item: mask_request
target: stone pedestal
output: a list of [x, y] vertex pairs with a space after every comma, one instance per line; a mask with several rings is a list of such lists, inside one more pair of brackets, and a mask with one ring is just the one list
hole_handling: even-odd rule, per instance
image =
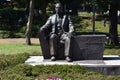
[[[104, 35], [100, 35], [96, 34], [98, 35], [77, 35], [73, 36], [73, 39], [72, 37], [71, 42], [70, 53], [74, 61], [75, 60], [101, 60], [103, 59], [103, 55], [105, 43], [106, 36]], [[51, 55], [50, 57], [50, 52], [49, 48], [50, 49], [49, 45], [49, 41], [48, 41], [46, 36], [45, 38], [46, 34], [43, 32], [41, 32], [39, 38], [41, 46], [42, 52], [44, 59], [50, 59]], [[66, 58], [64, 56], [64, 47], [62, 48], [60, 48], [58, 52], [57, 59], [62, 59]]]
[[105, 37], [107, 36], [103, 35], [77, 35], [72, 39], [71, 48], [71, 52], [70, 50], [71, 54], [72, 52], [73, 60], [102, 60], [103, 59], [103, 55], [105, 44]]

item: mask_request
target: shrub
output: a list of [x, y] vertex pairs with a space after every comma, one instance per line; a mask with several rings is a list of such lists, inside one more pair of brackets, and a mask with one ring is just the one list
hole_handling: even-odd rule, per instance
[[40, 28], [40, 25], [33, 25], [32, 32], [32, 37], [38, 37], [38, 33]]
[[78, 16], [72, 16], [72, 21], [75, 27], [75, 31], [77, 31], [77, 30], [82, 28], [81, 21], [82, 21], [82, 17]]
[[11, 74], [8, 75], [8, 74], [3, 75], [1, 79], [0, 77], [1, 80], [35, 80], [33, 78], [29, 77], [23, 76], [20, 74], [13, 73]]
[[10, 8], [3, 8], [5, 9], [0, 9], [0, 29], [3, 30], [16, 31], [20, 29], [20, 27], [26, 23], [25, 14], [25, 10], [14, 10]]
[[28, 58], [28, 54], [24, 53], [25, 54], [21, 54], [7, 55], [0, 55], [0, 70], [5, 69], [5, 68], [14, 66], [21, 63], [25, 63], [23, 62]]
[[32, 66], [19, 63], [19, 64], [16, 65], [12, 67], [8, 67], [10, 68], [4, 70], [0, 70], [0, 75], [1, 73], [0, 78], [2, 80], [36, 80], [34, 79], [41, 80], [45, 80], [49, 78], [58, 78], [66, 80], [94, 80], [92, 79], [97, 80], [119, 80], [120, 76], [119, 75], [117, 76], [107, 76], [97, 72], [91, 71], [79, 66], [69, 65], [54, 65], [54, 66], [49, 65], [43, 66], [45, 65]]
[[104, 18], [107, 18], [107, 21], [109, 19], [109, 15], [107, 14], [100, 14], [96, 16], [96, 20], [104, 20]]
[[84, 29], [91, 25], [91, 21], [89, 20], [85, 20], [81, 22], [82, 28], [84, 28]]

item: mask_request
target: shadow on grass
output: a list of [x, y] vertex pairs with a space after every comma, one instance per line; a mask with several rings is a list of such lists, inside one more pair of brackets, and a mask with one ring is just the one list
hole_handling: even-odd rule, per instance
[[116, 45], [106, 45], [105, 48], [108, 49], [120, 49], [120, 45], [114, 46]]
[[40, 44], [38, 43], [35, 44], [35, 43], [30, 46], [40, 46]]
[[[30, 45], [27, 46], [40, 46], [40, 44], [38, 43], [33, 43]], [[25, 42], [23, 45], [27, 45]]]

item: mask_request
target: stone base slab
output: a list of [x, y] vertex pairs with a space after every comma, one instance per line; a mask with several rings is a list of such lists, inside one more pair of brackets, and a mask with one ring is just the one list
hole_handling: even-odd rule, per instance
[[51, 61], [50, 59], [46, 59], [44, 60], [43, 56], [30, 56], [25, 62], [25, 64], [36, 66], [37, 65], [77, 65], [82, 66], [88, 69], [102, 72], [108, 75], [111, 75], [120, 74], [120, 57], [116, 55], [105, 55], [103, 58], [103, 60], [82, 60], [70, 62], [64, 61], [66, 60], [61, 60]]

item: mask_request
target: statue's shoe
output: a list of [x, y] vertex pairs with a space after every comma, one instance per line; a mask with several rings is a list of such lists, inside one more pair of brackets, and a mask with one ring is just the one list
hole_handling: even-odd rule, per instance
[[55, 61], [56, 60], [54, 56], [52, 56], [51, 59], [51, 61]]
[[71, 62], [72, 62], [72, 59], [70, 57], [66, 57], [66, 61]]

